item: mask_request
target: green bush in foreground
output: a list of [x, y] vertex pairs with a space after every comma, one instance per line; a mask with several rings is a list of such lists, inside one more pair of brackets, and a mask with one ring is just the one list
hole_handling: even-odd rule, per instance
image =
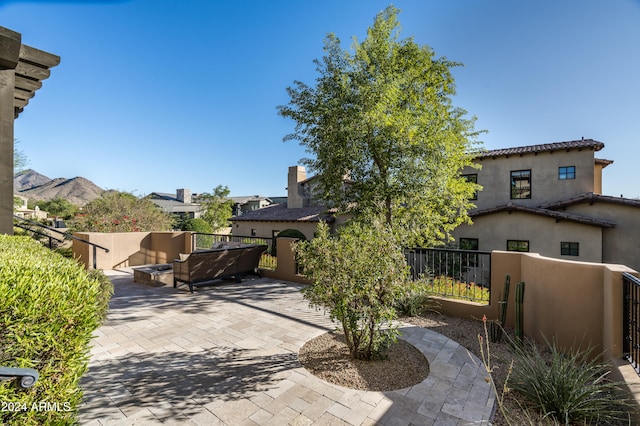
[[408, 297], [413, 291], [419, 291], [418, 284], [411, 281], [403, 251], [391, 231], [383, 226], [368, 226], [352, 224], [342, 228], [338, 237], [329, 236], [328, 225], [321, 222], [318, 226], [317, 236], [312, 241], [296, 243], [295, 250], [304, 275], [313, 283], [302, 291], [312, 306], [328, 309], [331, 320], [339, 320], [352, 358], [366, 360], [383, 357], [388, 346], [395, 341], [399, 333], [393, 322], [396, 317], [396, 301]]
[[546, 417], [550, 417], [558, 423], [567, 425], [580, 424], [609, 424], [628, 420], [629, 405], [623, 395], [622, 384], [613, 382], [608, 377], [611, 367], [591, 358], [590, 350], [584, 351], [574, 350], [563, 352], [555, 343], [548, 345], [549, 355], [544, 354], [535, 344], [517, 351], [510, 387], [519, 394], [525, 397], [527, 404], [532, 408], [540, 410]]
[[0, 400], [6, 407], [0, 414], [0, 423], [9, 425], [74, 424], [82, 393], [78, 383], [87, 366], [90, 340], [93, 332], [105, 316], [112, 289], [110, 282], [101, 272], [94, 271], [88, 272], [75, 261], [55, 253], [27, 237], [0, 236], [0, 329], [0, 366], [32, 368], [39, 372], [39, 380], [31, 388], [21, 389], [9, 381], [0, 381]]

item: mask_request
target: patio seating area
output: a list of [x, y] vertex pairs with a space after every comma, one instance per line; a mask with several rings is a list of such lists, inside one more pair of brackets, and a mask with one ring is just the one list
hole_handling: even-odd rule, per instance
[[480, 362], [455, 342], [430, 330], [407, 325], [402, 326], [403, 337], [424, 353], [430, 364], [430, 375], [422, 382], [409, 388], [386, 392], [369, 392], [350, 389], [330, 384], [317, 378], [302, 367], [297, 358], [298, 351], [306, 341], [335, 328], [323, 313], [310, 308], [299, 291], [303, 285], [266, 278], [247, 279], [241, 283], [221, 282], [217, 285], [199, 288], [195, 299], [186, 287], [176, 289], [169, 285], [156, 287], [134, 282], [132, 268], [125, 269], [107, 272], [114, 284], [115, 290], [106, 322], [96, 331], [88, 369], [81, 381], [85, 399], [80, 410], [79, 422], [84, 425], [176, 424], [185, 425], [225, 425], [246, 424], [269, 425], [302, 424], [306, 425], [441, 424], [453, 425], [488, 424], [494, 409], [495, 400]]

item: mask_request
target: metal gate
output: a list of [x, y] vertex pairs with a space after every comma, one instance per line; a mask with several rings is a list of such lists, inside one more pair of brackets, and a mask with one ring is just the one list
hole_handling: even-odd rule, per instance
[[624, 338], [623, 343], [623, 348], [624, 356], [630, 363], [640, 376], [640, 279], [627, 273], [623, 273], [623, 301], [624, 305], [623, 310], [623, 334]]

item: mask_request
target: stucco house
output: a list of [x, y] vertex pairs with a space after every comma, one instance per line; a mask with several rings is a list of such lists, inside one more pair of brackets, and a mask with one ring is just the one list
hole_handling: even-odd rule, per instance
[[462, 225], [455, 230], [453, 235], [460, 248], [488, 251], [494, 250], [529, 251], [550, 257], [595, 262], [619, 263], [640, 270], [640, 250], [637, 242], [640, 238], [640, 201], [602, 195], [602, 171], [614, 161], [597, 158], [596, 153], [604, 148], [604, 143], [589, 139], [484, 151], [476, 156], [475, 161], [481, 165], [482, 169], [464, 168], [462, 175], [482, 186], [473, 200], [477, 208], [469, 212], [474, 225]]
[[302, 232], [308, 239], [312, 239], [319, 221], [324, 221], [334, 228], [339, 223], [327, 207], [316, 202], [313, 196], [313, 185], [314, 177], [307, 178], [305, 168], [301, 166], [290, 166], [288, 172], [287, 201], [280, 203], [274, 204], [238, 215], [231, 218], [233, 235], [254, 236], [266, 238], [275, 237], [281, 231], [287, 229], [296, 229]]
[[263, 208], [269, 205], [273, 204], [273, 202], [269, 197], [265, 197], [258, 195], [253, 195], [251, 196], [247, 196], [229, 197], [227, 198], [233, 202], [232, 212], [233, 216], [239, 216], [251, 211]]

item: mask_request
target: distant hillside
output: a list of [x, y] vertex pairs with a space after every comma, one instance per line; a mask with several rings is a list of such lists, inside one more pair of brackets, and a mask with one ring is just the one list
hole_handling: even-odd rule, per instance
[[63, 178], [50, 179], [32, 170], [30, 170], [17, 174], [14, 178], [14, 188], [16, 193], [32, 200], [44, 200], [48, 201], [58, 197], [65, 199], [73, 204], [80, 205], [84, 205], [93, 200], [101, 196], [104, 190], [85, 178], [81, 177], [77, 177], [69, 179]]
[[18, 192], [27, 189], [42, 185], [51, 181], [51, 178], [43, 175], [31, 169], [30, 169], [17, 173], [14, 177], [14, 191]]

